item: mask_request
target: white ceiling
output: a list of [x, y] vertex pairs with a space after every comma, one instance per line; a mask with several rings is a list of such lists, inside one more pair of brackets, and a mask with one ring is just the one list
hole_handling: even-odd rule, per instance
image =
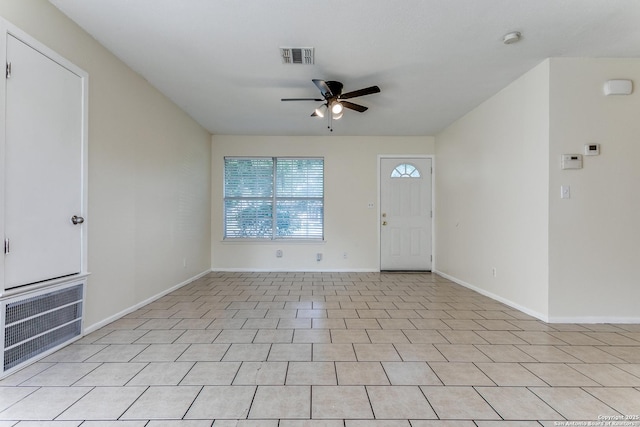
[[[377, 84], [382, 92], [351, 100], [370, 108], [363, 114], [348, 110], [340, 121], [334, 122], [334, 135], [434, 135], [547, 57], [640, 57], [640, 0], [220, 0], [49, 0], [213, 134], [282, 135], [328, 135], [327, 120], [309, 117], [319, 102], [280, 102], [281, 98], [319, 96], [311, 78], [342, 81], [346, 92]], [[279, 53], [279, 47], [315, 47], [315, 65], [283, 65]], [[503, 45], [501, 36], [510, 31], [522, 31], [523, 37], [519, 44]]]

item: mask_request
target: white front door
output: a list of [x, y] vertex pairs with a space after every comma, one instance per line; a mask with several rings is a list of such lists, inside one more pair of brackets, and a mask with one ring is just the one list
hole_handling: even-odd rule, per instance
[[7, 36], [7, 59], [11, 66], [11, 74], [6, 81], [6, 89], [5, 210], [5, 238], [9, 240], [9, 250], [5, 257], [5, 287], [10, 288], [61, 277], [81, 272], [82, 225], [73, 225], [71, 217], [82, 216], [82, 149], [83, 85], [81, 77], [14, 37]]
[[431, 218], [432, 190], [432, 175], [431, 158], [382, 158], [380, 164], [380, 228], [381, 270], [395, 270], [430, 271], [432, 266], [432, 222]]

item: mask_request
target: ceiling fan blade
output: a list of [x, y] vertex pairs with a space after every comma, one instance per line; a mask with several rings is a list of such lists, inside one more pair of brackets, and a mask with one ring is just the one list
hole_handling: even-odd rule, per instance
[[313, 82], [320, 91], [322, 95], [326, 98], [333, 96], [333, 94], [331, 90], [325, 81], [323, 80], [316, 79], [312, 79]]
[[324, 101], [324, 99], [310, 98], [284, 98], [280, 100], [283, 101]]
[[371, 94], [378, 93], [380, 92], [380, 88], [377, 86], [372, 86], [370, 87], [369, 87], [354, 91], [343, 94], [338, 97], [341, 99], [347, 99], [362, 96]]
[[342, 101], [341, 99], [340, 103], [346, 108], [357, 111], [362, 113], [368, 109], [368, 107], [352, 103], [347, 101]]

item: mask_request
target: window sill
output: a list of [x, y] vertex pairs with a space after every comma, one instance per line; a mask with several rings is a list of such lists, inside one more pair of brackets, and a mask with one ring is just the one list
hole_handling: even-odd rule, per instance
[[287, 245], [291, 244], [296, 245], [322, 245], [326, 244], [326, 240], [314, 239], [279, 239], [275, 240], [269, 239], [245, 239], [237, 238], [235, 239], [224, 239], [220, 241], [222, 244], [226, 244], [255, 245]]

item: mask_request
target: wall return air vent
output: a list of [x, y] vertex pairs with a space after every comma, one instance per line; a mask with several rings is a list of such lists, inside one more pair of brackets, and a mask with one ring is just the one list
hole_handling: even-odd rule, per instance
[[3, 365], [0, 377], [3, 377], [28, 363], [37, 359], [59, 348], [72, 340], [81, 336], [82, 330], [84, 294], [84, 282], [72, 282], [32, 294], [13, 297], [0, 301], [1, 315], [0, 343], [2, 343]]
[[299, 64], [310, 65], [314, 64], [314, 48], [310, 47], [295, 48], [289, 47], [281, 47], [280, 49], [283, 64]]

